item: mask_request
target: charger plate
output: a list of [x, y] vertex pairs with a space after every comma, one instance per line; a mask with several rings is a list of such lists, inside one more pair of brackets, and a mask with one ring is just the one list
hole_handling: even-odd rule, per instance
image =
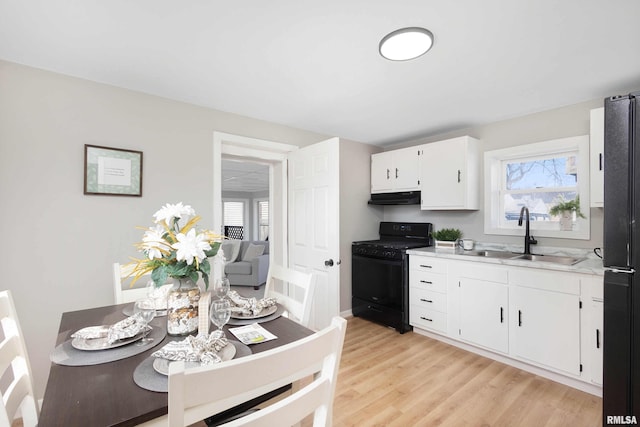
[[[163, 375], [168, 375], [169, 366], [173, 361], [167, 359], [156, 357], [153, 363], [153, 367], [155, 371]], [[236, 348], [232, 341], [229, 341], [227, 345], [218, 352], [218, 356], [224, 361], [231, 360], [236, 354]], [[187, 369], [201, 366], [200, 362], [190, 361], [184, 363]]]
[[[71, 344], [73, 348], [85, 351], [95, 351], [112, 349], [132, 343], [139, 340], [143, 337], [143, 332], [139, 332], [139, 333], [131, 337], [119, 340], [112, 343], [108, 343], [108, 337], [90, 338], [85, 338], [77, 337], [72, 339]], [[88, 328], [94, 328], [100, 331], [108, 332], [110, 325], [102, 325], [100, 326], [94, 326]]]
[[231, 318], [242, 320], [250, 320], [257, 319], [269, 316], [273, 314], [277, 311], [277, 304], [263, 309], [258, 315], [244, 315], [240, 313], [231, 313]]

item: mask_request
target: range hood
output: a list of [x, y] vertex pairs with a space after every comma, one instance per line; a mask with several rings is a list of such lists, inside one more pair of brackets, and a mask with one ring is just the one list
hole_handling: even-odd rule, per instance
[[410, 191], [408, 192], [378, 193], [371, 194], [371, 198], [368, 202], [368, 204], [377, 205], [419, 205], [421, 202], [421, 191]]

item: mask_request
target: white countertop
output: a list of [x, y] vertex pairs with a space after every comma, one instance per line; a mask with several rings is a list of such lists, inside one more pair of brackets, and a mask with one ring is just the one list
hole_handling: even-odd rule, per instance
[[[565, 265], [556, 263], [537, 261], [518, 260], [510, 259], [465, 255], [466, 251], [459, 249], [454, 250], [446, 249], [437, 249], [434, 247], [419, 248], [407, 250], [408, 255], [422, 255], [466, 261], [489, 263], [550, 270], [573, 272], [604, 276], [604, 269], [602, 263], [602, 259], [598, 257], [589, 249], [562, 248], [552, 247], [540, 247], [536, 246], [532, 248], [532, 253], [537, 254], [571, 256], [585, 259], [573, 265]], [[514, 256], [518, 253], [522, 253], [522, 247], [494, 244], [485, 244], [477, 243], [473, 251], [483, 250], [502, 251], [514, 252]]]

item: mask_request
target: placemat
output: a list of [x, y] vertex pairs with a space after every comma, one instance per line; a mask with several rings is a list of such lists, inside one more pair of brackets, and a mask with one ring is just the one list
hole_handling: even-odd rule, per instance
[[156, 346], [162, 342], [166, 335], [166, 329], [160, 325], [152, 321], [150, 324], [153, 328], [148, 335], [154, 340], [141, 346], [136, 345], [138, 341], [123, 346], [105, 350], [91, 351], [78, 350], [71, 345], [71, 339], [64, 342], [56, 347], [50, 355], [50, 360], [58, 365], [73, 366], [83, 366], [101, 364], [119, 360], [136, 355]]
[[[149, 356], [136, 367], [133, 374], [133, 380], [138, 386], [144, 389], [155, 392], [168, 392], [168, 377], [155, 371], [153, 364], [155, 357]], [[252, 354], [251, 348], [235, 340], [229, 340], [236, 348], [236, 352], [234, 359]]]
[[270, 321], [275, 319], [281, 316], [286, 310], [281, 304], [277, 304], [277, 310], [272, 314], [268, 316], [260, 318], [254, 319], [242, 319], [230, 318], [226, 325], [240, 326], [247, 325], [255, 323], [262, 323]]

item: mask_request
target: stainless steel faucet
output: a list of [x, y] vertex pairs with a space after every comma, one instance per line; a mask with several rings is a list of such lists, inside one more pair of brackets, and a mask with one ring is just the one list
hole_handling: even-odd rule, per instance
[[529, 209], [524, 205], [521, 210], [518, 222], [518, 226], [522, 226], [524, 213], [526, 213], [526, 221], [524, 241], [524, 254], [531, 254], [530, 249], [530, 244], [537, 244], [537, 240], [530, 236], [530, 216]]

